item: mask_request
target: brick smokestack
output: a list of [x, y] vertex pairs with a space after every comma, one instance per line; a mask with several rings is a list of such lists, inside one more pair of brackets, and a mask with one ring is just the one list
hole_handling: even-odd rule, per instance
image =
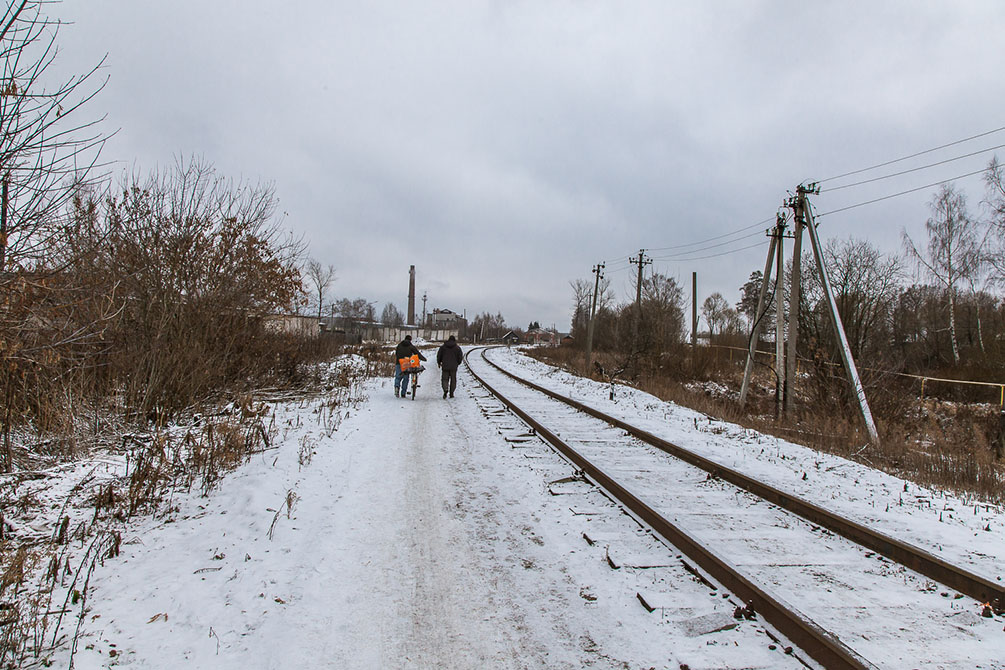
[[414, 326], [415, 324], [415, 266], [411, 264], [409, 272], [409, 287], [408, 300], [407, 325]]

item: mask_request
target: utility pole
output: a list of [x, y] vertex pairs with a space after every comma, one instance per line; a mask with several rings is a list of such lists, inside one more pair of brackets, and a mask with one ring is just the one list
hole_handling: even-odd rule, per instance
[[798, 328], [801, 287], [801, 242], [805, 220], [802, 201], [797, 198], [792, 198], [788, 204], [793, 211], [794, 224], [792, 265], [790, 285], [789, 308], [788, 340], [786, 360], [786, 371], [784, 393], [784, 408], [787, 413], [794, 411], [797, 367], [798, 335]]
[[776, 230], [778, 234], [776, 249], [776, 268], [775, 289], [776, 321], [775, 344], [776, 395], [776, 416], [780, 416], [783, 409], [785, 385], [784, 296], [784, 231], [786, 226], [784, 214], [779, 213], [776, 218]]
[[415, 327], [415, 266], [411, 264], [409, 272], [409, 287], [408, 296], [407, 319], [407, 325]]
[[692, 330], [691, 335], [692, 357], [694, 357], [696, 349], [698, 320], [697, 313], [697, 286], [696, 271], [693, 271], [692, 276]]
[[871, 443], [875, 445], [879, 444], [879, 437], [851, 351], [823, 260], [822, 250], [809, 202], [806, 197], [809, 193], [820, 193], [817, 184], [811, 184], [805, 187], [801, 185], [797, 187], [797, 198], [805, 218], [805, 222], [823, 288], [827, 297], [829, 309], [843, 362], [859, 407]]
[[633, 349], [638, 350], [638, 332], [642, 316], [642, 308], [641, 301], [642, 293], [643, 271], [645, 266], [651, 264], [653, 260], [645, 258], [645, 249], [640, 249], [638, 259], [630, 258], [629, 263], [638, 265], [637, 291], [636, 308], [636, 318], [633, 325]]
[[422, 326], [425, 328], [427, 319], [426, 310], [427, 297], [427, 293], [428, 292], [424, 291], [422, 299], [423, 304], [422, 313]]
[[599, 290], [599, 283], [603, 276], [602, 272], [606, 265], [602, 263], [595, 266], [592, 271], [595, 275], [595, 286], [592, 298], [592, 302], [588, 326], [586, 348], [586, 374], [589, 376], [592, 364], [592, 353], [593, 339], [595, 320]]
[[756, 348], [759, 338], [762, 318], [766, 300], [767, 290], [771, 280], [771, 273], [773, 268], [777, 243], [781, 238], [782, 232], [779, 228], [777, 218], [775, 229], [767, 231], [767, 235], [771, 238], [761, 282], [757, 306], [755, 311], [748, 348], [748, 354], [739, 399], [740, 408], [744, 408], [755, 361]]

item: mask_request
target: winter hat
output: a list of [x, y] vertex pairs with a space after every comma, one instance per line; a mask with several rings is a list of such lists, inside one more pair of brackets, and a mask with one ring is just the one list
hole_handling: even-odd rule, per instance
[[451, 335], [448, 339], [448, 341], [456, 341], [456, 337], [453, 335]]
[[411, 335], [406, 335], [404, 339], [407, 341], [411, 341], [412, 338]]

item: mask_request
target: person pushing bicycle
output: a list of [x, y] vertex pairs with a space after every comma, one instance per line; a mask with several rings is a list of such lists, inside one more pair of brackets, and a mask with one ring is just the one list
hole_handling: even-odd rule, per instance
[[427, 361], [426, 357], [422, 355], [418, 348], [413, 345], [411, 335], [406, 335], [402, 341], [396, 346], [395, 353], [395, 367], [394, 388], [396, 397], [405, 397], [407, 394], [410, 374], [409, 369], [412, 367], [411, 362], [414, 356], [417, 356], [420, 361]]

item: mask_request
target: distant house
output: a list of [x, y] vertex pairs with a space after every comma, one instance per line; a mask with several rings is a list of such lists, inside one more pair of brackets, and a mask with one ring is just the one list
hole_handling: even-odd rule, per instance
[[539, 328], [534, 328], [527, 331], [525, 335], [526, 342], [530, 344], [553, 346], [557, 346], [558, 342], [558, 333], [554, 330]]
[[560, 342], [561, 346], [571, 346], [575, 344], [575, 340], [570, 334], [566, 334], [560, 338]]
[[459, 328], [465, 323], [465, 319], [456, 313], [448, 309], [434, 309], [431, 315], [429, 315], [429, 326], [434, 329], [452, 329]]
[[507, 344], [516, 344], [520, 342], [520, 337], [514, 331], [510, 330], [505, 333], [499, 340], [504, 342]]

